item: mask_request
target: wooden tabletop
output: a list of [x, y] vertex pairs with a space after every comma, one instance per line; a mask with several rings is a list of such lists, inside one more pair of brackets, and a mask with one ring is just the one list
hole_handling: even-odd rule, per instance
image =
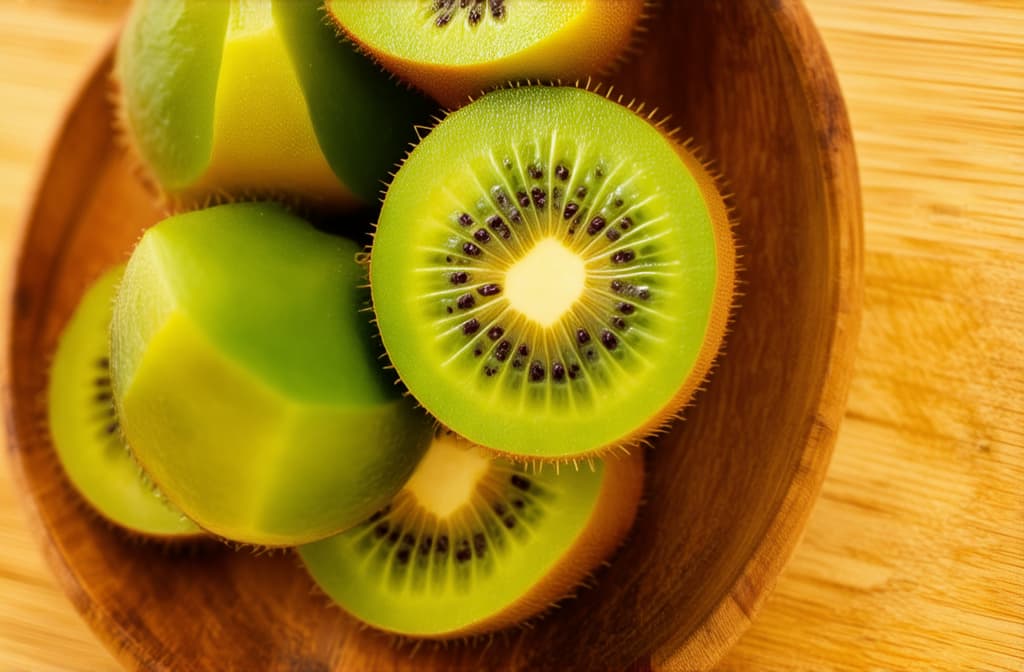
[[[1024, 670], [1024, 5], [1018, 0], [807, 0], [833, 57], [850, 111], [860, 159], [866, 231], [866, 304], [859, 355], [847, 412], [826, 484], [803, 541], [754, 626], [722, 664], [721, 670]], [[0, 278], [8, 277], [16, 233], [60, 113], [120, 18], [125, 0], [0, 0]], [[5, 459], [0, 463], [0, 671], [104, 671], [120, 669], [84, 625], [55, 584], [25, 524]]]

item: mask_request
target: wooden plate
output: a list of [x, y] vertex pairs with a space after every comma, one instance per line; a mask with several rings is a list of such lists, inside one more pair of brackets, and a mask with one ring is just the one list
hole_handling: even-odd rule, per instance
[[395, 647], [390, 638], [362, 628], [317, 593], [291, 553], [256, 556], [219, 547], [184, 556], [133, 542], [87, 513], [60, 473], [44, 421], [47, 369], [59, 332], [87, 284], [113, 263], [124, 259], [142, 229], [161, 217], [112, 139], [107, 90], [108, 57], [96, 68], [70, 109], [24, 227], [12, 289], [4, 401], [14, 473], [49, 561], [67, 594], [98, 635], [129, 668], [153, 670], [323, 670], [702, 669], [712, 666], [750, 623], [800, 536], [826, 470], [848, 388], [862, 299], [861, 220], [855, 156], [846, 112], [828, 57], [803, 7], [796, 0], [663, 3], [642, 50], [615, 78], [616, 90], [666, 111], [728, 178], [738, 213], [744, 295], [717, 372], [685, 420], [651, 452], [647, 502], [627, 545], [589, 588], [531, 629], [504, 633], [481, 645]]

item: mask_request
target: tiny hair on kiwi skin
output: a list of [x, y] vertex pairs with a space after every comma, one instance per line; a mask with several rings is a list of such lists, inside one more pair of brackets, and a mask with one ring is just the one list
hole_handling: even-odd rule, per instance
[[134, 461], [124, 442], [114, 408], [109, 367], [109, 329], [115, 291], [123, 273], [123, 265], [108, 270], [89, 286], [61, 334], [51, 366], [47, 394], [48, 427], [57, 457], [68, 480], [90, 510], [135, 538], [176, 544], [205, 536], [199, 528], [167, 503]]
[[645, 23], [654, 12], [656, 3], [649, 0], [560, 0], [556, 2], [537, 2], [533, 0], [393, 0], [326, 0], [325, 9], [341, 35], [390, 72], [452, 109], [479, 94], [513, 79], [567, 79], [608, 74], [628, 56], [638, 51]]
[[571, 596], [624, 540], [634, 520], [643, 489], [643, 450], [638, 448], [628, 455], [617, 454], [572, 468], [531, 469], [523, 464], [497, 457], [440, 427], [427, 453], [410, 480], [393, 501], [348, 532], [298, 549], [304, 564], [321, 589], [343, 609], [374, 628], [402, 637], [441, 640], [476, 637], [521, 624], [545, 613], [561, 599]]
[[574, 461], [630, 447], [666, 429], [681, 413], [710, 372], [725, 335], [735, 297], [736, 253], [730, 210], [716, 177], [700, 159], [690, 143], [677, 143], [656, 111], [587, 82], [584, 86], [519, 85], [487, 94], [447, 116], [410, 152], [388, 188], [370, 252], [369, 273], [376, 323], [394, 369], [411, 394], [439, 421], [475, 443], [512, 458], [533, 461]]

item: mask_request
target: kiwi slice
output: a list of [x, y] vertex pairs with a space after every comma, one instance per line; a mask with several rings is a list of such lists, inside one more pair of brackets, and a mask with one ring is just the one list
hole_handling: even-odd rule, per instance
[[475, 443], [523, 458], [566, 460], [633, 443], [665, 425], [685, 405], [708, 372], [726, 328], [734, 286], [734, 250], [728, 213], [711, 177], [692, 154], [636, 113], [591, 91], [568, 87], [524, 87], [493, 92], [447, 117], [411, 153], [388, 189], [373, 243], [370, 270], [374, 308], [383, 342], [398, 374], [418, 401], [442, 423]]
[[171, 541], [201, 535], [199, 528], [161, 498], [146, 480], [124, 445], [114, 409], [109, 371], [109, 330], [115, 291], [123, 272], [123, 265], [108, 271], [88, 288], [61, 335], [51, 368], [48, 392], [48, 413], [50, 430], [56, 452], [68, 478], [89, 505], [104, 518], [136, 535]]
[[135, 5], [120, 40], [114, 74], [119, 85], [119, 116], [127, 143], [174, 204], [181, 207], [256, 195], [272, 195], [322, 209], [351, 207], [377, 202], [381, 181], [414, 138], [414, 124], [428, 119], [433, 107], [423, 98], [388, 80], [372, 62], [337, 40], [316, 2], [283, 0], [140, 0]]
[[441, 0], [327, 0], [327, 10], [342, 31], [382, 65], [451, 108], [494, 86], [522, 79], [578, 79], [606, 71], [628, 47], [649, 3], [643, 0]]
[[392, 498], [409, 477], [430, 441], [431, 421], [384, 375], [364, 310], [367, 301], [364, 270], [354, 259], [359, 247], [349, 240], [324, 234], [275, 204], [238, 203], [171, 217], [147, 231], [132, 254], [115, 302], [112, 324], [111, 369], [115, 403], [126, 440], [138, 461], [167, 498], [203, 528], [230, 540], [266, 546], [284, 546], [313, 541], [352, 527]]
[[428, 452], [407, 485], [390, 504], [347, 533], [298, 549], [305, 565], [319, 586], [345, 610], [378, 629], [406, 636], [441, 639], [481, 634], [506, 627], [538, 614], [571, 591], [620, 544], [632, 524], [642, 490], [643, 463], [642, 450], [575, 469], [529, 471], [521, 464], [500, 458], [491, 459], [488, 453], [445, 430], [438, 430]]

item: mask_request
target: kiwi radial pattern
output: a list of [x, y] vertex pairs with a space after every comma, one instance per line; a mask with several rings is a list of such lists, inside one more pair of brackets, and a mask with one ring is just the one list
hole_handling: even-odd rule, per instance
[[729, 314], [734, 284], [734, 250], [727, 211], [712, 179], [692, 155], [635, 112], [590, 91], [569, 87], [521, 87], [494, 92], [449, 115], [412, 151], [387, 191], [372, 249], [370, 271], [374, 310], [384, 345], [397, 372], [415, 398], [442, 423], [476, 444], [526, 459], [569, 460], [631, 445], [662, 427], [678, 413], [707, 374], [722, 339]]
[[277, 205], [241, 202], [171, 217], [147, 231], [132, 254], [116, 299], [111, 330], [111, 367], [115, 404], [125, 437], [136, 458], [167, 498], [203, 528], [230, 540], [266, 546], [288, 546], [323, 538], [355, 525], [388, 501], [404, 485], [430, 440], [430, 422], [383, 374], [367, 317], [364, 269], [355, 262], [356, 243], [320, 232]]
[[344, 34], [381, 65], [449, 107], [457, 107], [486, 90], [505, 83], [524, 79], [573, 80], [601, 73], [610, 68], [630, 46], [638, 26], [648, 9], [649, 0], [348, 0], [326, 0], [326, 10]]
[[371, 61], [339, 41], [314, 0], [137, 0], [119, 42], [114, 74], [118, 89], [118, 114], [124, 140], [174, 206], [181, 208], [267, 195], [318, 210], [348, 209], [377, 202], [380, 182], [414, 136], [414, 125], [427, 121], [434, 107], [427, 100], [392, 81]]
[[535, 616], [572, 592], [622, 542], [633, 522], [643, 488], [643, 451], [594, 461], [592, 468], [532, 471], [524, 465], [490, 455], [448, 431], [439, 431], [415, 473], [395, 500], [349, 532], [298, 549], [311, 576], [342, 608], [373, 627], [404, 636], [439, 639], [477, 635], [504, 628]]
[[109, 366], [109, 338], [114, 296], [124, 270], [123, 265], [108, 270], [87, 289], [60, 337], [50, 371], [48, 391], [48, 416], [50, 432], [57, 455], [69, 480], [87, 503], [104, 518], [135, 535], [169, 542], [199, 536], [202, 531], [159, 496], [135, 463], [123, 441], [113, 404]]

